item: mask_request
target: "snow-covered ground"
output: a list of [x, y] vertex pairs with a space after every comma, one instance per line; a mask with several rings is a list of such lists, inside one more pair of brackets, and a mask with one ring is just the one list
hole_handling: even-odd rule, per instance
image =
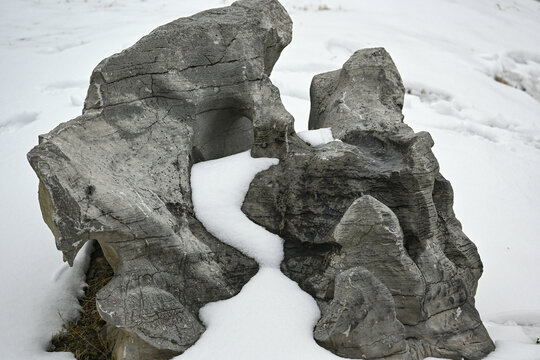
[[[435, 140], [434, 150], [444, 175], [452, 182], [455, 192], [455, 210], [466, 232], [477, 245], [485, 266], [477, 296], [477, 306], [498, 348], [489, 360], [540, 360], [540, 346], [533, 343], [540, 333], [540, 184], [540, 2], [533, 0], [282, 0], [294, 21], [293, 43], [283, 52], [271, 78], [281, 91], [285, 105], [296, 118], [296, 131], [306, 130], [309, 108], [309, 84], [314, 74], [338, 68], [358, 48], [384, 46], [392, 56], [408, 88], [405, 104], [405, 121], [417, 131], [428, 130]], [[0, 0], [0, 169], [0, 289], [0, 359], [73, 359], [72, 355], [44, 352], [51, 335], [60, 328], [62, 319], [72, 317], [77, 295], [82, 291], [81, 279], [85, 264], [82, 258], [74, 269], [67, 268], [54, 246], [54, 239], [42, 220], [37, 201], [37, 180], [26, 161], [26, 153], [37, 141], [37, 135], [48, 131], [58, 124], [80, 114], [90, 73], [100, 60], [128, 46], [157, 26], [207, 8], [228, 5], [231, 1], [211, 0]], [[212, 305], [201, 317], [207, 318], [219, 305]], [[284, 292], [292, 284], [279, 283]], [[255, 290], [247, 286], [240, 296]], [[257, 276], [271, 278], [271, 274], [261, 272]], [[207, 351], [202, 342], [198, 351]]]

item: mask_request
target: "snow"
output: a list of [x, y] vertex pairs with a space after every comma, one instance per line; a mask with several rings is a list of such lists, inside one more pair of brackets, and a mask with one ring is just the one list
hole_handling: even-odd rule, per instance
[[304, 141], [314, 147], [318, 147], [326, 144], [330, 142], [335, 140], [333, 137], [332, 132], [330, 128], [320, 128], [322, 129], [300, 131], [296, 134]]
[[208, 231], [222, 241], [238, 249], [258, 262], [261, 269], [242, 289], [238, 295], [230, 299], [211, 303], [201, 309], [200, 316], [207, 329], [198, 342], [175, 360], [219, 359], [244, 360], [250, 359], [269, 360], [295, 360], [299, 359], [328, 360], [340, 358], [317, 345], [312, 335], [313, 329], [320, 315], [316, 302], [293, 281], [286, 277], [279, 269], [283, 256], [283, 241], [280, 237], [253, 223], [240, 209], [251, 182], [257, 173], [278, 163], [278, 159], [264, 158], [252, 158], [247, 151], [239, 154], [195, 164], [192, 168], [191, 180], [194, 208], [197, 217]]
[[207, 304], [199, 313], [207, 329], [198, 342], [175, 360], [205, 360], [209, 359], [232, 360], [273, 360], [277, 359], [286, 360], [311, 359], [316, 360], [341, 359], [317, 345], [312, 336], [312, 330], [320, 315], [318, 308], [314, 299], [300, 289], [296, 283], [286, 277], [276, 268], [264, 267], [246, 284], [238, 295], [228, 300]]
[[16, 127], [14, 128], [21, 127], [37, 120], [39, 113], [35, 112], [22, 112], [7, 118], [0, 120], [0, 131]]
[[278, 159], [262, 158], [252, 159], [248, 151], [224, 158], [198, 163], [193, 166], [191, 175], [192, 197], [195, 212], [197, 217], [208, 231], [218, 239], [238, 249], [248, 256], [256, 260], [261, 266], [278, 268], [283, 258], [283, 240], [278, 236], [270, 233], [260, 226], [250, 221], [241, 210], [242, 203], [252, 180], [257, 173], [278, 163]]
[[[393, 57], [408, 90], [405, 101], [405, 121], [417, 131], [430, 131], [435, 141], [434, 151], [440, 163], [442, 173], [451, 181], [455, 191], [455, 211], [467, 234], [477, 245], [485, 267], [478, 289], [476, 305], [498, 347], [488, 360], [540, 360], [540, 346], [532, 343], [540, 334], [540, 308], [538, 220], [540, 216], [540, 104], [536, 97], [540, 76], [540, 2], [532, 0], [391, 0], [369, 1], [347, 0], [283, 0], [294, 21], [293, 42], [284, 51], [270, 78], [279, 87], [285, 107], [296, 117], [296, 131], [306, 130], [309, 112], [309, 84], [314, 74], [338, 69], [356, 49], [383, 45]], [[54, 245], [54, 239], [42, 219], [37, 201], [37, 181], [24, 156], [37, 142], [37, 135], [48, 131], [58, 124], [80, 114], [91, 70], [102, 59], [130, 45], [157, 26], [207, 8], [228, 5], [230, 1], [215, 0], [151, 1], [115, 0], [1, 0], [0, 5], [0, 79], [1, 83], [0, 112], [0, 229], [2, 250], [0, 254], [0, 358], [5, 359], [72, 359], [73, 355], [44, 352], [51, 335], [61, 327], [58, 308], [67, 309], [64, 319], [77, 311], [75, 299], [82, 288], [82, 267], [67, 268]], [[270, 266], [265, 266], [238, 296], [223, 303], [209, 304], [200, 314], [211, 326], [195, 349], [184, 357], [208, 355], [214, 344], [232, 343], [223, 354], [234, 352], [245, 333], [266, 333], [254, 327], [273, 319], [261, 302], [260, 311], [248, 330], [235, 321], [245, 313], [234, 310], [237, 305], [247, 314], [258, 310], [256, 304], [241, 303], [266, 279], [287, 294], [297, 292]], [[300, 296], [283, 311], [299, 312], [295, 305], [303, 301]], [[309, 306], [297, 316], [307, 319], [311, 316]], [[262, 340], [253, 343], [253, 349], [266, 349]], [[309, 339], [297, 339], [307, 350]], [[511, 87], [495, 80], [496, 76], [504, 79]], [[305, 331], [306, 321], [298, 325], [300, 331]], [[275, 342], [273, 351], [285, 347]]]

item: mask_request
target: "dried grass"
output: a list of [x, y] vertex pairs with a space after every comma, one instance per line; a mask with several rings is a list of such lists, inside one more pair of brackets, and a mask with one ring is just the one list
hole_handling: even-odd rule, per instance
[[105, 339], [105, 322], [100, 316], [97, 310], [96, 303], [96, 294], [102, 287], [106, 285], [113, 275], [112, 269], [105, 259], [101, 250], [100, 246], [96, 244], [95, 249], [92, 254], [86, 281], [88, 285], [84, 296], [80, 301], [82, 312], [79, 320], [64, 325], [64, 330], [52, 338], [49, 351], [60, 352], [72, 352], [77, 360], [114, 360], [112, 356], [112, 349]]

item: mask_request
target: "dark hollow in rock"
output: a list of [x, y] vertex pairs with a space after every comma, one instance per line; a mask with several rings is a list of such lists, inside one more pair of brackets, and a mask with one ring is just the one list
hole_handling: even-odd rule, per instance
[[452, 210], [453, 198], [452, 188], [439, 172], [439, 166], [431, 150], [433, 142], [429, 134], [423, 132], [415, 134], [403, 121], [402, 109], [404, 90], [400, 76], [391, 58], [383, 48], [358, 50], [339, 70], [314, 76], [311, 89], [310, 129], [330, 127], [336, 140], [318, 148], [308, 147], [296, 137], [290, 138], [288, 154], [278, 165], [258, 174], [252, 183], [242, 209], [252, 220], [285, 239], [285, 258], [281, 266], [283, 272], [317, 300], [323, 316], [315, 327], [314, 335], [319, 344], [339, 355], [352, 358], [387, 359], [422, 359], [431, 355], [453, 359], [481, 359], [495, 348], [474, 307], [474, 297], [482, 265], [475, 246], [465, 235]]
[[85, 242], [96, 239], [115, 275], [95, 296], [97, 310], [106, 323], [105, 334], [116, 360], [166, 359], [181, 353], [196, 342], [205, 329], [197, 314], [206, 303], [233, 297], [258, 270], [256, 262], [213, 237], [195, 217], [191, 197], [190, 170], [194, 163], [251, 149], [252, 156], [278, 157], [281, 163], [259, 174], [251, 185], [242, 209], [251, 219], [285, 238], [285, 257], [281, 270], [316, 299], [323, 314], [313, 333], [320, 345], [344, 357], [379, 359], [420, 359], [427, 356], [479, 359], [495, 348], [474, 307], [474, 293], [483, 268], [474, 244], [464, 235], [452, 209], [452, 187], [441, 175], [431, 148], [433, 143], [428, 133], [415, 133], [402, 122], [403, 87], [399, 73], [384, 49], [364, 49], [354, 54], [340, 70], [315, 76], [311, 90], [312, 106], [309, 123], [311, 128], [330, 127], [338, 141], [314, 149], [295, 136], [292, 116], [284, 109], [278, 91], [268, 78], [283, 48], [291, 41], [291, 19], [277, 0], [241, 0], [228, 7], [210, 10], [160, 26], [131, 47], [102, 61], [93, 71], [82, 115], [39, 137], [39, 143], [27, 156], [39, 179], [39, 199], [43, 218], [55, 236], [56, 244], [70, 264]]

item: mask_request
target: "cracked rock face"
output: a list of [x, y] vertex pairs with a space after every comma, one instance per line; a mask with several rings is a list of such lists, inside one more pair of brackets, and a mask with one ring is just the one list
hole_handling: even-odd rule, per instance
[[443, 178], [431, 149], [433, 142], [429, 134], [423, 132], [415, 134], [402, 120], [404, 89], [398, 72], [386, 50], [379, 48], [358, 51], [339, 70], [314, 76], [311, 89], [310, 129], [329, 127], [337, 141], [315, 148], [308, 147], [295, 136], [290, 140], [289, 153], [278, 165], [258, 174], [252, 183], [242, 209], [252, 220], [285, 238], [285, 258], [281, 266], [283, 272], [317, 300], [322, 316], [315, 328], [314, 335], [319, 344], [343, 357], [378, 359], [420, 359], [431, 356], [459, 359], [480, 359], [493, 350], [494, 346], [474, 307], [474, 296], [483, 267], [474, 244], [466, 237], [452, 211], [453, 193], [449, 182]]
[[162, 359], [183, 352], [199, 338], [205, 328], [198, 317], [199, 309], [205, 304], [234, 296], [258, 269], [256, 262], [211, 236], [195, 218], [191, 199], [190, 170], [194, 162], [225, 156], [252, 148], [255, 155], [282, 156], [286, 139], [293, 130], [293, 119], [283, 107], [278, 92], [268, 77], [281, 51], [291, 40], [291, 19], [277, 0], [245, 0], [224, 8], [208, 10], [188, 18], [182, 18], [158, 28], [131, 47], [102, 61], [93, 71], [82, 115], [59, 126], [40, 138], [40, 144], [30, 151], [27, 158], [40, 179], [39, 197], [44, 219], [55, 235], [57, 246], [70, 264], [86, 241], [97, 239], [114, 271], [114, 278], [96, 295], [99, 313], [108, 324], [120, 330], [112, 332], [116, 359]]
[[456, 359], [480, 359], [495, 348], [474, 309], [474, 293], [483, 268], [474, 244], [464, 235], [452, 209], [453, 196], [450, 184], [439, 174], [437, 162], [430, 149], [433, 143], [428, 133], [415, 133], [401, 121], [404, 90], [399, 74], [385, 49], [365, 49], [354, 54], [340, 70], [315, 76], [311, 90], [312, 106], [309, 124], [312, 129], [330, 127], [336, 141], [314, 149], [294, 134], [292, 117], [283, 107], [278, 92], [268, 77], [281, 51], [291, 40], [291, 19], [276, 0], [241, 0], [228, 7], [210, 10], [161, 26], [131, 47], [102, 61], [93, 71], [82, 115], [40, 137], [40, 143], [27, 156], [40, 181], [39, 198], [44, 220], [55, 236], [56, 244], [70, 264], [86, 241], [97, 240], [114, 271], [114, 277], [96, 296], [97, 308], [105, 321], [116, 359], [167, 359], [188, 349], [205, 330], [197, 314], [204, 304], [234, 296], [258, 269], [256, 262], [211, 236], [195, 217], [191, 198], [190, 171], [194, 163], [251, 149], [252, 156], [278, 157], [281, 163], [259, 174], [251, 185], [242, 209], [251, 219], [286, 240], [282, 271], [315, 298], [323, 314], [313, 332], [318, 343], [339, 355], [351, 358], [416, 360], [430, 355]]

